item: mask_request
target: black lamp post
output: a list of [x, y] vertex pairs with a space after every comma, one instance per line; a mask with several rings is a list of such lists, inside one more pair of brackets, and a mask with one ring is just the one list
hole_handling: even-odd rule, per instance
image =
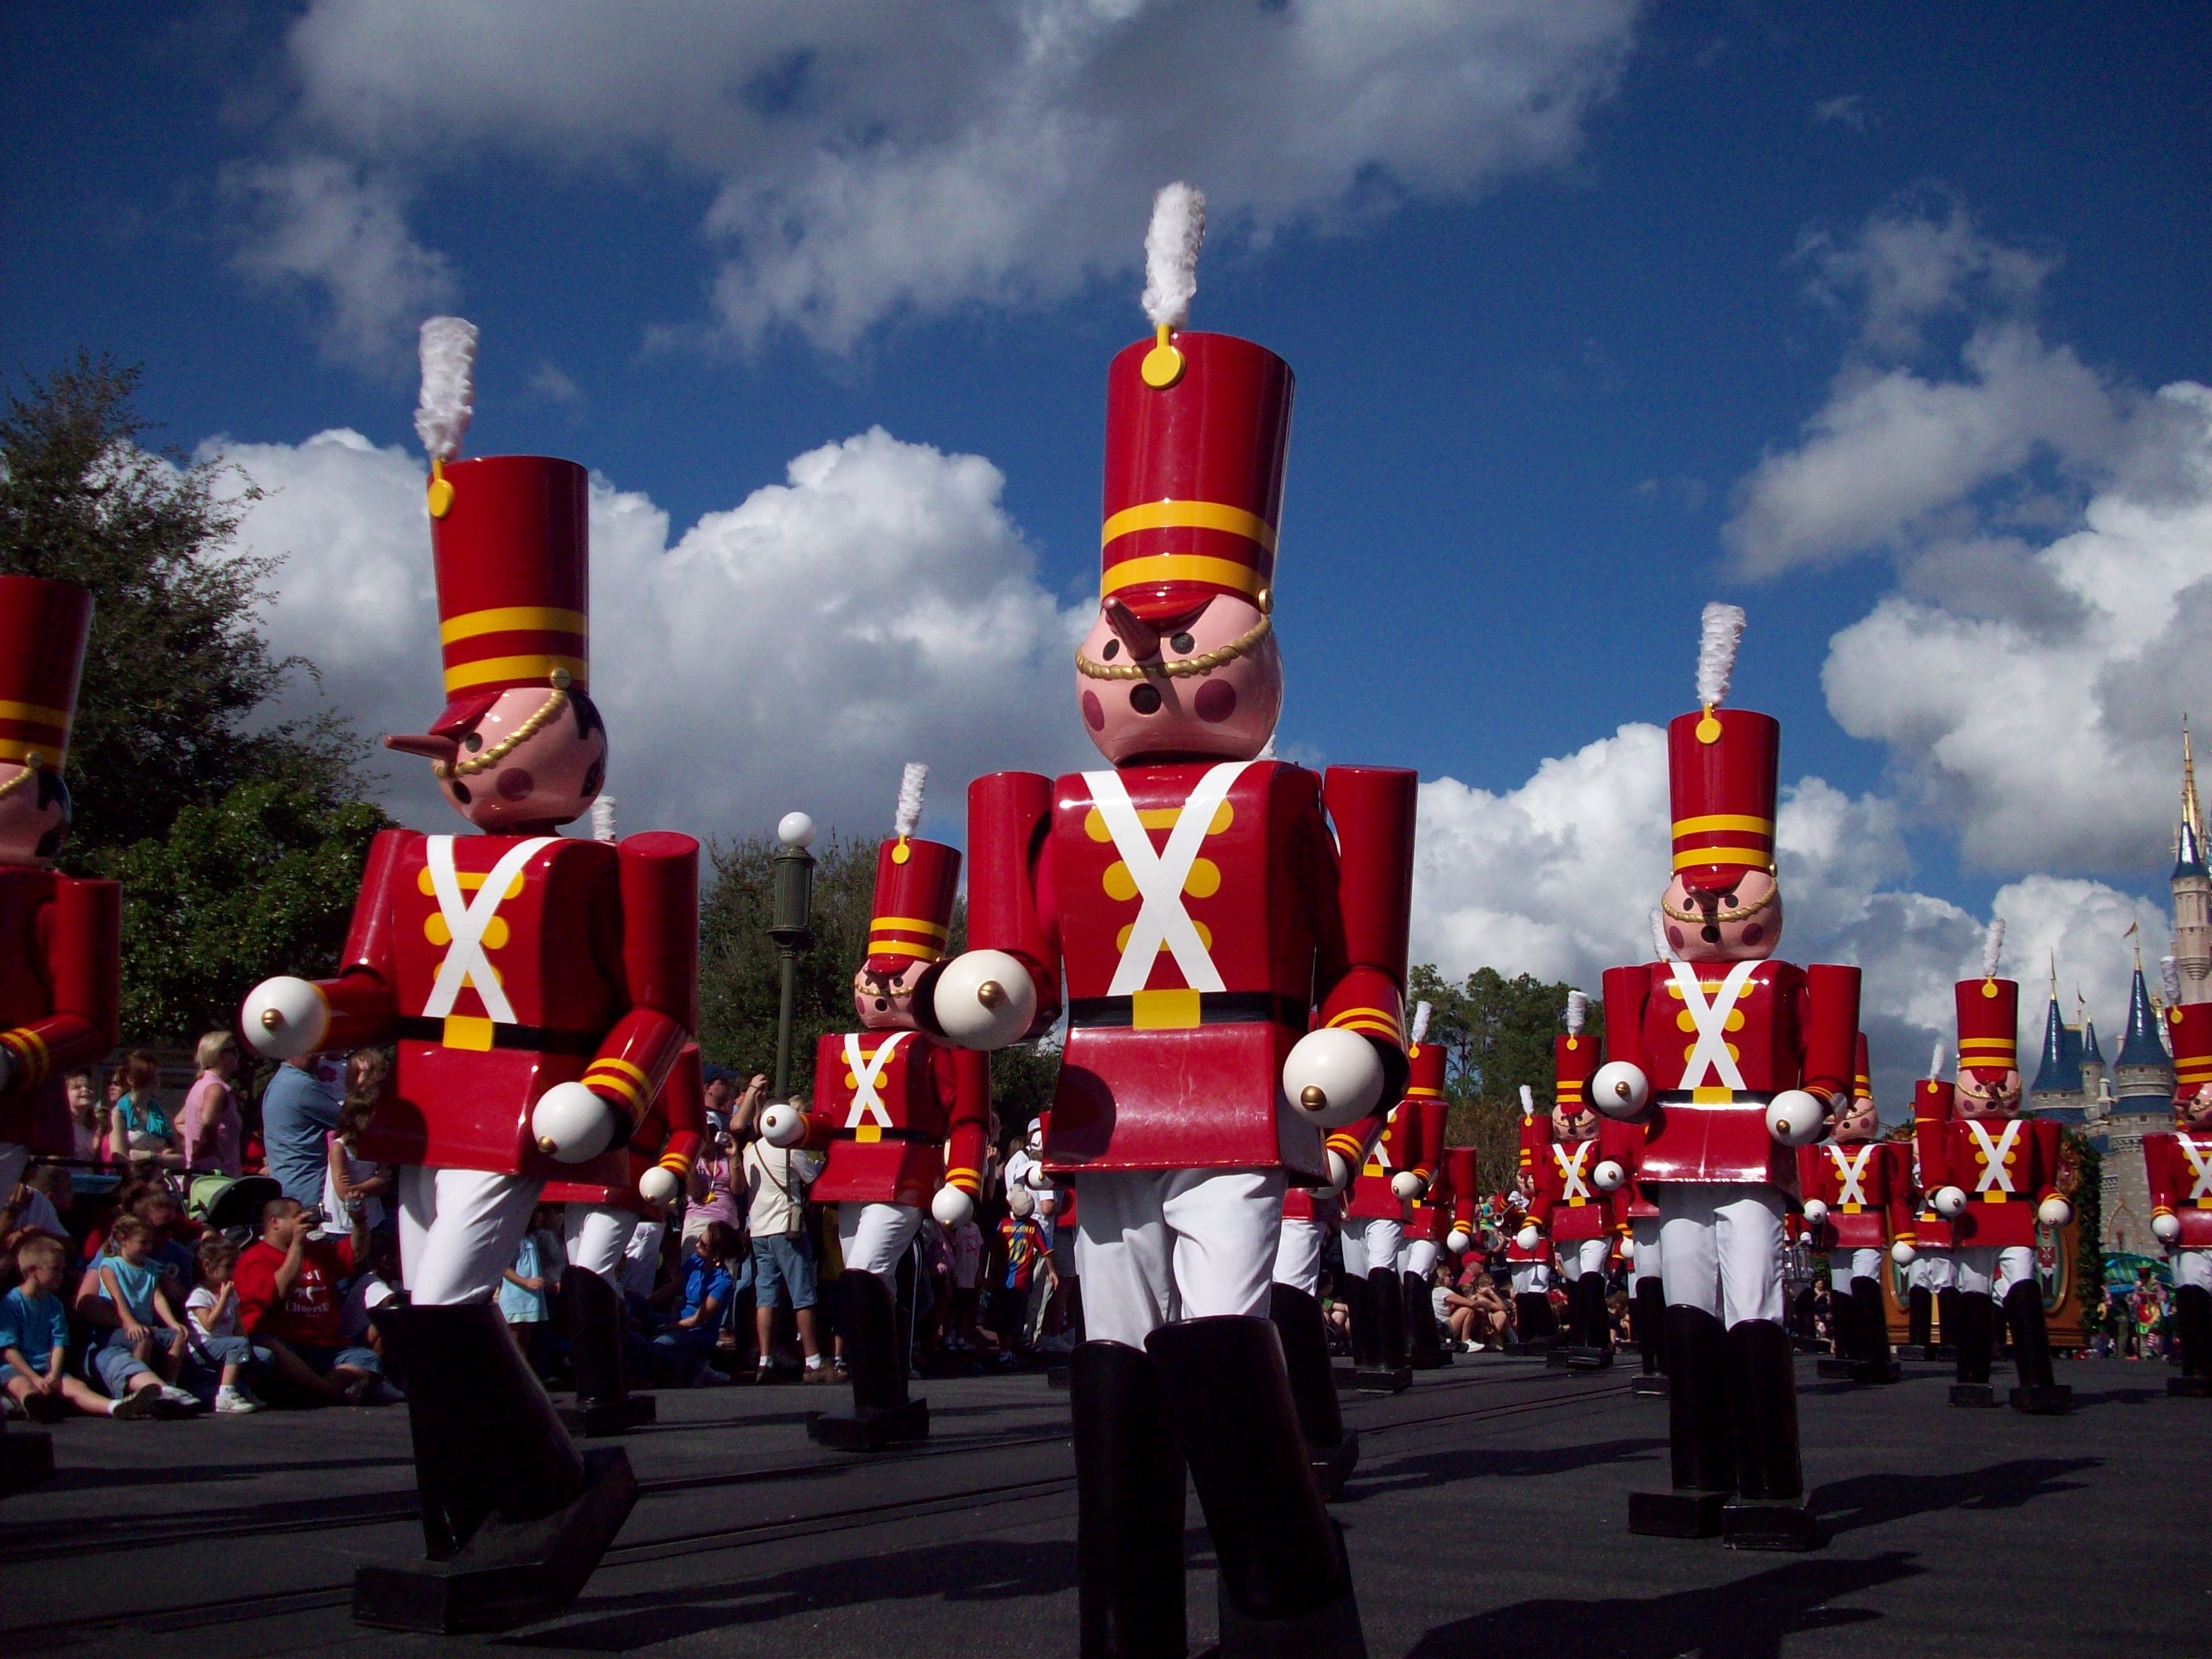
[[781, 1103], [789, 1097], [791, 1048], [794, 1013], [796, 964], [799, 955], [811, 945], [811, 882], [815, 861], [807, 849], [816, 833], [812, 820], [805, 812], [793, 811], [780, 820], [777, 832], [781, 846], [772, 856], [773, 883], [770, 934], [780, 952], [780, 1005], [771, 1098]]

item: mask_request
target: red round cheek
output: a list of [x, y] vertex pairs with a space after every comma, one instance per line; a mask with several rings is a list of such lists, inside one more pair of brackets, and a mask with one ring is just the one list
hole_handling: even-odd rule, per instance
[[1670, 924], [1667, 929], [1667, 936], [1671, 945], [1679, 950], [1684, 943], [1684, 935], [1680, 928]]
[[1234, 687], [1223, 680], [1208, 678], [1199, 689], [1194, 699], [1193, 708], [1200, 720], [1212, 723], [1218, 723], [1230, 718], [1235, 712], [1237, 703], [1237, 696]]
[[534, 780], [531, 773], [522, 768], [507, 768], [500, 771], [495, 781], [495, 791], [501, 799], [510, 801], [519, 801], [529, 796], [534, 789]]
[[1755, 947], [1762, 942], [1765, 935], [1765, 931], [1762, 924], [1752, 923], [1745, 927], [1741, 936], [1742, 943], [1747, 946]]
[[1102, 702], [1094, 692], [1086, 690], [1082, 695], [1080, 702], [1083, 716], [1087, 725], [1094, 731], [1102, 731], [1105, 725], [1105, 715]]

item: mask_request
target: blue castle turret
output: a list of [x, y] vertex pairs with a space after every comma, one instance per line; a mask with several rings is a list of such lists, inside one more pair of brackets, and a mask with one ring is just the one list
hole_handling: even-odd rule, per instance
[[2064, 1023], [2058, 1000], [2054, 963], [2040, 1063], [2030, 1092], [2032, 1103], [2038, 1111], [2056, 1114], [2070, 1109], [2078, 1115], [2084, 1104], [2081, 1032]]
[[2170, 1112], [2174, 1085], [2174, 1070], [2160, 1036], [2160, 1020], [2149, 996], [2138, 951], [2133, 976], [2126, 1031], [2113, 1070], [2114, 1115], [2163, 1117]]

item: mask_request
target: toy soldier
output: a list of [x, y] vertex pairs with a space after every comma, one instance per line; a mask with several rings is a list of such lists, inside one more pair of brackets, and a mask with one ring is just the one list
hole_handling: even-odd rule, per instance
[[1425, 1042], [1431, 1005], [1418, 1003], [1408, 1050], [1410, 1080], [1401, 1115], [1416, 1115], [1416, 1154], [1412, 1164], [1393, 1178], [1408, 1197], [1408, 1215], [1398, 1262], [1403, 1289], [1407, 1361], [1413, 1370], [1443, 1369], [1453, 1363], [1439, 1336], [1431, 1283], [1441, 1243], [1449, 1228], [1454, 1196], [1443, 1153], [1449, 1104], [1443, 1092], [1448, 1054], [1443, 1044]]
[[1857, 1037], [1855, 1086], [1851, 1098], [1835, 1115], [1830, 1139], [1797, 1152], [1804, 1219], [1816, 1249], [1830, 1255], [1832, 1286], [1835, 1286], [1837, 1265], [1848, 1261], [1847, 1288], [1836, 1287], [1832, 1301], [1842, 1353], [1820, 1362], [1820, 1376], [1840, 1376], [1861, 1383], [1895, 1382], [1902, 1374], [1890, 1356], [1881, 1279], [1890, 1259], [1907, 1267], [1914, 1258], [1916, 1238], [1908, 1182], [1892, 1147], [1878, 1140], [1878, 1115], [1872, 1097], [1867, 1039], [1863, 1032]]
[[[1355, 1386], [1370, 1391], [1399, 1392], [1410, 1386], [1408, 1304], [1399, 1259], [1405, 1254], [1413, 1200], [1429, 1188], [1435, 1164], [1422, 1146], [1424, 1100], [1442, 1105], [1443, 1048], [1412, 1036], [1407, 1048], [1411, 1081], [1406, 1098], [1392, 1108], [1378, 1133], [1364, 1136], [1364, 1156], [1343, 1201], [1340, 1240], [1347, 1299], [1351, 1303]], [[1425, 1036], [1430, 1006], [1422, 1002], [1415, 1010], [1412, 1030]]]
[[[1936, 1042], [1928, 1075], [1916, 1085], [1911, 1135], [1908, 1151], [1914, 1208], [1915, 1256], [1906, 1272], [1908, 1339], [1904, 1351], [1908, 1357], [1923, 1359], [1955, 1359], [1959, 1315], [1951, 1256], [1952, 1224], [1936, 1212], [1931, 1200], [1935, 1183], [1926, 1178], [1926, 1171], [1941, 1163], [1942, 1142], [1952, 1116], [1954, 1090], [1942, 1077], [1945, 1045]], [[1941, 1344], [1931, 1340], [1937, 1319], [1941, 1325]]]
[[2174, 1314], [2182, 1374], [2168, 1380], [2168, 1394], [2195, 1398], [2212, 1397], [2212, 1003], [2170, 1006], [2166, 1016], [2177, 1076], [2174, 1133], [2145, 1135], [2143, 1146], [2154, 1234], [2166, 1247], [2175, 1288]]
[[[7, 940], [0, 953], [0, 1199], [15, 1192], [33, 1153], [73, 1156], [75, 1142], [64, 1079], [106, 1055], [117, 1043], [119, 996], [119, 887], [115, 882], [63, 876], [52, 867], [69, 827], [71, 807], [63, 773], [93, 612], [93, 595], [82, 586], [34, 576], [0, 574], [0, 927]], [[0, 1434], [0, 1493], [32, 1484], [52, 1472], [50, 1436], [16, 1431]]]
[[1080, 710], [1109, 769], [1052, 779], [1013, 772], [979, 778], [969, 791], [969, 952], [945, 965], [933, 988], [934, 1023], [955, 1041], [992, 1048], [1049, 1028], [1066, 1000], [1069, 1031], [1043, 1161], [1081, 1193], [1078, 1241], [1088, 1339], [1072, 1358], [1082, 1652], [1089, 1656], [1182, 1651], [1183, 1462], [1188, 1461], [1219, 1561], [1221, 1651], [1228, 1655], [1361, 1651], [1348, 1563], [1316, 1487], [1268, 1306], [1286, 1182], [1325, 1183], [1324, 1137], [1403, 1098], [1403, 988], [1416, 780], [1409, 771], [1332, 767], [1325, 778], [1263, 756], [1281, 704], [1273, 574], [1292, 379], [1283, 360], [1247, 340], [1179, 331], [1194, 283], [1201, 199], [1175, 185], [1155, 204], [1147, 294], [1157, 335], [1118, 354], [1109, 371], [1101, 613], [1077, 653]]
[[532, 455], [454, 460], [471, 413], [475, 328], [443, 317], [423, 325], [424, 394], [416, 422], [433, 459], [428, 494], [447, 706], [426, 735], [386, 738], [387, 746], [427, 758], [449, 804], [483, 834], [455, 837], [390, 829], [374, 842], [336, 977], [268, 980], [246, 999], [241, 1028], [260, 1052], [280, 1060], [325, 1049], [397, 1043], [392, 1094], [362, 1134], [362, 1156], [401, 1165], [398, 1226], [410, 1305], [379, 1312], [387, 1352], [405, 1374], [430, 1561], [417, 1568], [362, 1567], [356, 1575], [356, 1617], [374, 1625], [441, 1630], [503, 1628], [549, 1615], [570, 1602], [626, 1516], [635, 1486], [619, 1448], [579, 1455], [509, 1335], [493, 1295], [549, 1180], [607, 1188], [635, 1179], [629, 1148], [690, 1036], [696, 1014], [697, 843], [684, 836], [649, 832], [612, 844], [556, 833], [588, 810], [605, 776], [608, 735], [589, 693], [587, 477], [576, 463]]
[[915, 1011], [945, 956], [957, 891], [961, 855], [954, 848], [917, 836], [928, 769], [909, 763], [903, 773], [892, 836], [879, 844], [867, 958], [854, 977], [854, 1000], [860, 1031], [823, 1034], [817, 1048], [811, 1113], [773, 1105], [763, 1115], [762, 1134], [772, 1146], [803, 1146], [826, 1156], [822, 1173], [808, 1189], [811, 1200], [836, 1204], [843, 1266], [841, 1322], [854, 1403], [851, 1414], [809, 1413], [808, 1433], [819, 1443], [845, 1450], [870, 1450], [928, 1437], [927, 1403], [908, 1395], [908, 1340], [896, 1314], [896, 1269], [920, 1231], [925, 1205], [942, 1226], [955, 1227], [972, 1218], [981, 1186], [990, 1115], [988, 1056], [938, 1041], [919, 1030]]
[[2004, 929], [2002, 919], [1991, 925], [1981, 976], [1960, 981], [1954, 988], [1960, 1036], [1953, 1115], [1938, 1143], [1938, 1162], [1932, 1169], [1923, 1161], [1923, 1178], [1934, 1183], [1934, 1207], [1954, 1228], [1952, 1255], [1960, 1297], [1959, 1371], [1952, 1403], [1968, 1407], [1994, 1404], [1989, 1378], [1998, 1304], [2009, 1323], [2021, 1382], [2010, 1397], [2014, 1409], [2034, 1414], [2058, 1414], [2071, 1409], [2071, 1387], [2055, 1383], [2035, 1255], [2037, 1225], [2061, 1229], [2071, 1219], [2071, 1206], [2059, 1191], [2061, 1135], [2058, 1125], [2021, 1116], [2021, 1080], [2017, 1066], [2017, 983], [1996, 976]]
[[1818, 1137], [1828, 1103], [1847, 1094], [1858, 1014], [1859, 972], [1844, 966], [1799, 967], [1773, 959], [1784, 921], [1774, 858], [1779, 728], [1771, 716], [1722, 706], [1744, 621], [1740, 609], [1707, 605], [1698, 670], [1699, 708], [1672, 720], [1668, 732], [1674, 874], [1662, 902], [1668, 944], [1682, 960], [1608, 970], [1603, 982], [1610, 1060], [1592, 1081], [1591, 1100], [1609, 1115], [1650, 1121], [1641, 1177], [1661, 1211], [1674, 1491], [1631, 1495], [1631, 1531], [1666, 1536], [1723, 1535], [1737, 1547], [1806, 1549], [1820, 1540], [1802, 1504], [1791, 1346], [1784, 1325], [1781, 1271], [1786, 1210], [1796, 1195], [1796, 1148]]
[[1577, 990], [1569, 995], [1565, 1032], [1555, 1037], [1555, 1091], [1550, 1138], [1536, 1166], [1528, 1220], [1553, 1245], [1570, 1287], [1569, 1342], [1555, 1353], [1573, 1369], [1608, 1369], [1613, 1362], [1605, 1270], [1617, 1229], [1614, 1196], [1626, 1180], [1625, 1166], [1603, 1156], [1598, 1133], [1599, 1119], [1588, 1103], [1585, 1085], [1598, 1068], [1597, 1041], [1583, 1032], [1588, 999]]
[[1549, 1296], [1553, 1273], [1553, 1248], [1529, 1212], [1538, 1178], [1539, 1159], [1548, 1160], [1551, 1133], [1548, 1121], [1537, 1117], [1532, 1088], [1524, 1084], [1519, 1087], [1522, 1115], [1518, 1139], [1516, 1186], [1507, 1195], [1506, 1212], [1501, 1218], [1505, 1257], [1515, 1308], [1516, 1341], [1522, 1352], [1548, 1349], [1556, 1335]]

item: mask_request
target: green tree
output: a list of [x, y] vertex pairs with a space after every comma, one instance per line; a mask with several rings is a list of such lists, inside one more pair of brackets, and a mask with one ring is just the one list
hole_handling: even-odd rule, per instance
[[75, 362], [9, 395], [0, 422], [0, 571], [76, 581], [93, 590], [96, 604], [66, 773], [74, 809], [66, 860], [83, 867], [100, 851], [164, 836], [183, 807], [216, 801], [245, 780], [276, 775], [296, 781], [329, 802], [360, 794], [359, 744], [342, 721], [325, 720], [269, 725], [252, 721], [292, 672], [313, 672], [303, 659], [273, 658], [261, 635], [258, 612], [275, 562], [237, 554], [229, 548], [242, 511], [259, 493], [243, 477], [230, 500], [217, 497], [227, 468], [220, 460], [189, 465], [143, 446], [149, 428], [131, 407], [140, 372], [81, 353]]
[[[1522, 1112], [1517, 1091], [1523, 1084], [1530, 1087], [1540, 1111], [1548, 1113], [1553, 1099], [1553, 1038], [1562, 1031], [1569, 986], [1522, 975], [1509, 980], [1491, 968], [1479, 969], [1457, 985], [1445, 981], [1432, 963], [1415, 966], [1409, 976], [1409, 1001], [1427, 1000], [1432, 1006], [1428, 1037], [1447, 1049], [1448, 1141], [1454, 1145], [1475, 1146], [1483, 1187], [1495, 1192], [1510, 1185], [1517, 1171]], [[1592, 997], [1585, 1029], [1594, 1042], [1603, 1040], [1602, 1004]]]

